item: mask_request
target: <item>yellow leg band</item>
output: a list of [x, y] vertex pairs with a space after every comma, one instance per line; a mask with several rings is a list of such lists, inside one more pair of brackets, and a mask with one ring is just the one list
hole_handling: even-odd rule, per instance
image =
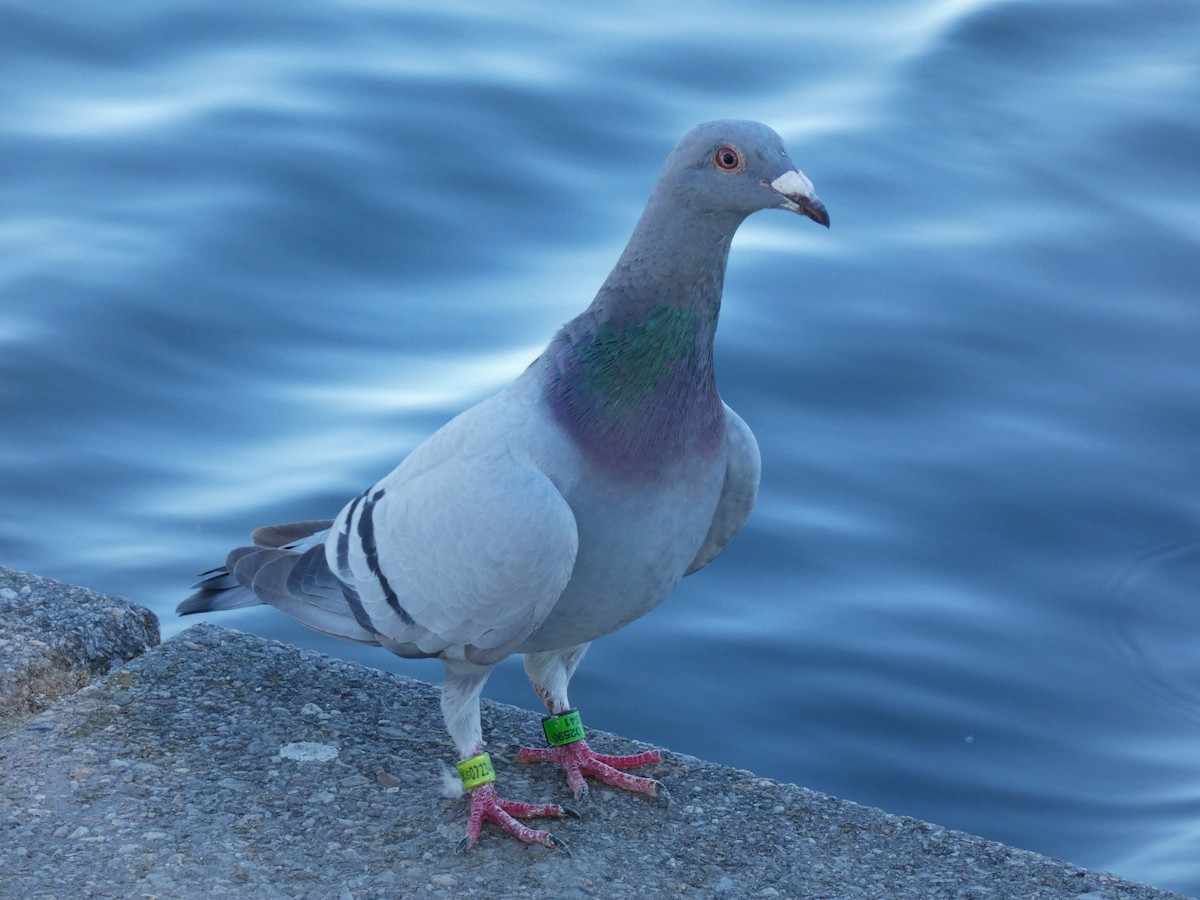
[[456, 766], [459, 773], [464, 791], [468, 791], [495, 780], [495, 773], [488, 754], [485, 752], [458, 762]]

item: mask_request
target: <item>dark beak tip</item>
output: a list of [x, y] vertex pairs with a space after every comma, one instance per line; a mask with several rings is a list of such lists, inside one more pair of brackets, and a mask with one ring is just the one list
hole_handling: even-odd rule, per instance
[[801, 210], [802, 214], [828, 229], [830, 226], [830, 217], [826, 208], [822, 202], [814, 198], [801, 203]]

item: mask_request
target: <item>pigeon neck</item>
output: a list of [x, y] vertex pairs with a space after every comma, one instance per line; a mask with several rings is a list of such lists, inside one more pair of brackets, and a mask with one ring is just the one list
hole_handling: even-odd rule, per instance
[[555, 417], [587, 455], [602, 466], [628, 477], [651, 477], [670, 464], [717, 452], [724, 438], [724, 416], [714, 377], [713, 348], [729, 245], [737, 223], [726, 229], [714, 229], [711, 222], [690, 221], [686, 209], [681, 217], [660, 222], [645, 214], [624, 253], [588, 310], [561, 328], [544, 357], [543, 392]]
[[601, 319], [620, 319], [643, 314], [657, 305], [689, 310], [711, 323], [714, 332], [719, 311], [724, 279], [732, 237], [745, 216], [740, 214], [698, 214], [682, 204], [661, 196], [667, 189], [660, 185], [653, 194], [628, 243], [587, 312]]

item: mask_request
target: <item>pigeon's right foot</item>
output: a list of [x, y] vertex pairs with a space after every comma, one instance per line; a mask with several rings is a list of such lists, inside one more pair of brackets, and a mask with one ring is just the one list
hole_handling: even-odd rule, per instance
[[593, 751], [583, 739], [575, 742], [548, 748], [523, 748], [515, 759], [520, 763], [551, 762], [558, 764], [566, 774], [569, 786], [577, 801], [585, 802], [588, 795], [588, 788], [583, 776], [590, 775], [609, 785], [656, 798], [664, 805], [669, 804], [669, 796], [663, 784], [655, 779], [632, 775], [622, 770], [660, 763], [663, 759], [657, 749], [626, 756], [611, 756]]
[[570, 807], [553, 804], [530, 804], [501, 799], [497, 794], [491, 782], [475, 788], [470, 792], [471, 804], [465, 836], [458, 844], [455, 852], [462, 852], [477, 843], [484, 823], [489, 821], [498, 825], [507, 833], [523, 842], [537, 844], [569, 852], [565, 843], [546, 831], [531, 828], [516, 820], [520, 818], [549, 817], [558, 818], [569, 816], [578, 818], [579, 814]]

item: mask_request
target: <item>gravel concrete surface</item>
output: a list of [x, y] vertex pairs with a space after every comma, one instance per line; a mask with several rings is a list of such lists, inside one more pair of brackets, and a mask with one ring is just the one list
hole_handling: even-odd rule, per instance
[[124, 599], [99, 594], [93, 591], [0, 567], [0, 735], [51, 704], [59, 697], [75, 692], [95, 677], [159, 644], [158, 619], [153, 613]]
[[[199, 625], [100, 678], [0, 739], [0, 896], [10, 898], [146, 897], [358, 898], [405, 897], [657, 898], [662, 897], [903, 898], [1051, 898], [1150, 900], [1178, 895], [697, 759], [670, 753], [651, 772], [672, 790], [670, 808], [597, 784], [582, 819], [550, 823], [572, 852], [522, 845], [487, 825], [479, 845], [460, 855], [452, 852], [465, 824], [466, 800], [442, 796], [443, 773], [454, 754], [441, 726], [437, 687], [211, 625]], [[484, 730], [504, 797], [534, 801], [567, 801], [565, 779], [549, 766], [515, 764], [518, 747], [543, 742], [536, 712], [484, 702]], [[600, 731], [588, 737], [601, 752], [636, 752], [644, 746]]]

